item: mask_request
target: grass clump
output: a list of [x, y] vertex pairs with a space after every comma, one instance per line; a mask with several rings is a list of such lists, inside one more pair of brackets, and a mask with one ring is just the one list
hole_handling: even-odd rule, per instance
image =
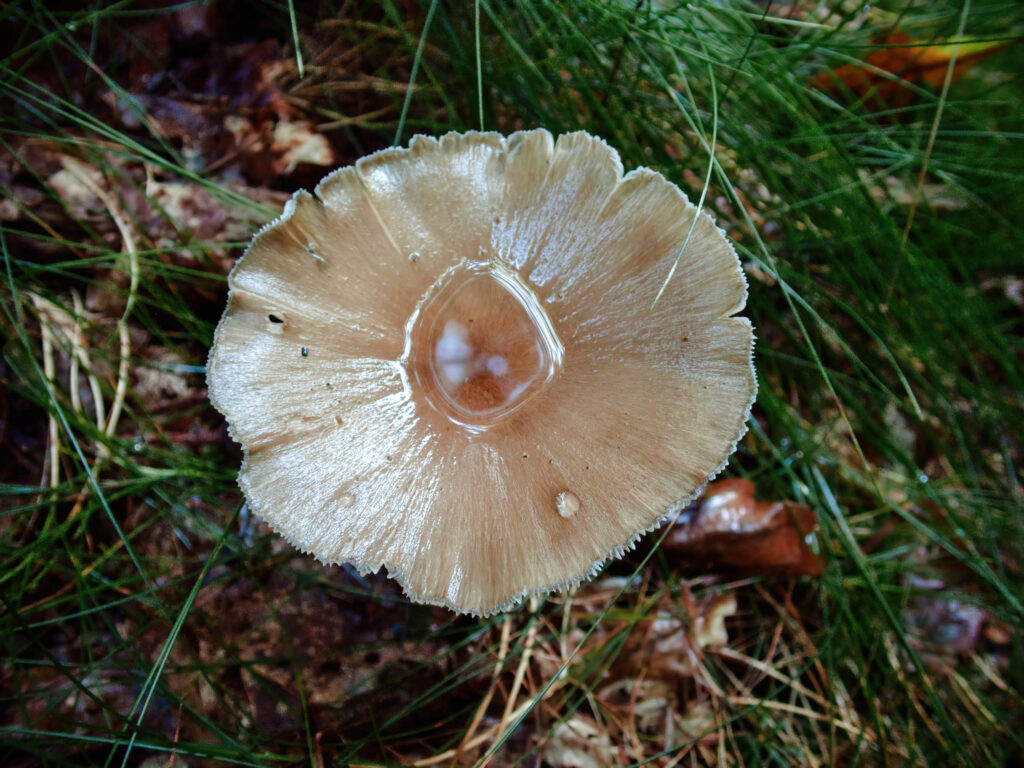
[[[0, 69], [0, 247], [4, 259], [0, 581], [0, 755], [19, 765], [142, 764], [534, 764], [1013, 764], [1021, 756], [1021, 581], [1022, 275], [1024, 189], [1023, 8], [1013, 3], [670, 3], [324, 3], [266, 2], [241, 14], [232, 4], [9, 4]], [[758, 332], [759, 402], [729, 472], [754, 480], [760, 499], [791, 499], [815, 510], [824, 574], [818, 579], [732, 577], [689, 568], [657, 540], [577, 593], [533, 601], [522, 611], [478, 622], [404, 602], [387, 582], [307, 562], [249, 517], [233, 479], [240, 456], [204, 396], [203, 368], [234, 256], [297, 186], [310, 187], [327, 169], [420, 132], [475, 129], [587, 130], [610, 141], [629, 167], [653, 166], [711, 209], [736, 243], [752, 286], [748, 311]], [[274, 139], [279, 125], [288, 123], [303, 153]]]

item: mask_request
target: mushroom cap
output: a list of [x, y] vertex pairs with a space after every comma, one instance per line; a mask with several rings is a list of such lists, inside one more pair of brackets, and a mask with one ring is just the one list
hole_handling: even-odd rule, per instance
[[[578, 584], [689, 502], [722, 467], [742, 436], [755, 393], [752, 325], [737, 314], [745, 305], [746, 283], [734, 250], [714, 223], [659, 173], [643, 168], [624, 174], [617, 152], [583, 131], [554, 138], [544, 129], [511, 134], [473, 133], [413, 138], [408, 148], [386, 149], [328, 175], [311, 194], [299, 190], [278, 219], [260, 231], [229, 277], [229, 302], [216, 334], [208, 366], [209, 394], [246, 454], [238, 480], [253, 511], [300, 549], [327, 563], [351, 563], [365, 573], [385, 567], [412, 599], [483, 616], [504, 609], [527, 595]], [[680, 261], [665, 292], [654, 301], [678, 256]]]

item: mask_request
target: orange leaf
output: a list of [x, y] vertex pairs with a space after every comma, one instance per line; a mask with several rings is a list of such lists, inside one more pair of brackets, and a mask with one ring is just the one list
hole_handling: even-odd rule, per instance
[[713, 570], [732, 570], [762, 574], [789, 574], [819, 576], [822, 571], [820, 559], [806, 547], [805, 536], [816, 528], [816, 516], [810, 508], [790, 501], [760, 502], [755, 500], [753, 482], [743, 479], [730, 479], [711, 484], [695, 508], [691, 506], [682, 511], [663, 543], [663, 549], [695, 566], [707, 567]]
[[925, 44], [914, 41], [904, 32], [896, 30], [877, 43], [884, 46], [867, 54], [862, 63], [845, 65], [812, 78], [809, 83], [817, 89], [839, 95], [847, 88], [860, 98], [872, 94], [886, 106], [901, 106], [910, 102], [912, 95], [904, 84], [882, 74], [888, 73], [908, 83], [941, 88], [954, 50], [958, 51], [952, 77], [954, 82], [971, 67], [983, 59], [1007, 47], [1007, 43], [959, 41], [959, 46], [949, 40]]

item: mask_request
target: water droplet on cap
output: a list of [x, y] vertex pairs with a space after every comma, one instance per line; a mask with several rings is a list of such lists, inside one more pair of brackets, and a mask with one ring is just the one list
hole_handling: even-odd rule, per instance
[[437, 412], [473, 435], [491, 428], [544, 389], [560, 369], [563, 349], [549, 318], [530, 289], [516, 273], [499, 264], [466, 262], [453, 268], [431, 287], [407, 325], [403, 363], [407, 368], [416, 398], [421, 397]]
[[561, 491], [556, 498], [556, 505], [559, 515], [564, 518], [569, 518], [573, 516], [580, 510], [581, 504], [579, 497], [571, 491]]

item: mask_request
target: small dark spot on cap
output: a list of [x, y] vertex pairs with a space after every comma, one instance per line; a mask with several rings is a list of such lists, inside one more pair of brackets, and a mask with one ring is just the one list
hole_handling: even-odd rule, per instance
[[308, 356], [308, 349], [306, 346], [302, 346], [301, 349], [301, 355], [304, 357]]
[[268, 320], [272, 323], [277, 324], [281, 324], [285, 321], [280, 317], [272, 313], [268, 315]]

